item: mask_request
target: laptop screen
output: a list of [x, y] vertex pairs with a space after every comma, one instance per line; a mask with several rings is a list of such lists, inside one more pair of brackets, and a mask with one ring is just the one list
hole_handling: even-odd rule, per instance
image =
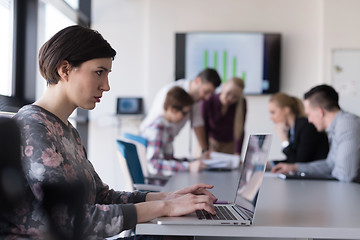
[[259, 135], [250, 135], [245, 156], [241, 171], [235, 202], [237, 205], [249, 211], [249, 213], [253, 215], [258, 195], [263, 178], [270, 148], [271, 144], [271, 135], [265, 134]]

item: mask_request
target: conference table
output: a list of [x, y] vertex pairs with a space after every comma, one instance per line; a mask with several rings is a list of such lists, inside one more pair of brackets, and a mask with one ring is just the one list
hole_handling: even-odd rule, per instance
[[[253, 226], [217, 226], [195, 225], [160, 225], [154, 221], [137, 225], [136, 230], [137, 234], [162, 235], [175, 235], [194, 236], [198, 239], [223, 239], [227, 237], [232, 239], [261, 238], [274, 238], [315, 239], [319, 238], [334, 239], [360, 239], [360, 184], [318, 180], [284, 180], [271, 173], [265, 173], [258, 199]], [[238, 171], [218, 172], [205, 171], [198, 173], [178, 173], [173, 176], [164, 187], [164, 191], [171, 191], [200, 182], [212, 184], [214, 188], [210, 191], [220, 200], [234, 202], [239, 173]]]

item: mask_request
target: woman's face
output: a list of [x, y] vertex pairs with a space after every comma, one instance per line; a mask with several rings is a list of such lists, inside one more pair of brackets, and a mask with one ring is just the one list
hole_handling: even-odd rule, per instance
[[286, 123], [287, 113], [286, 108], [280, 108], [276, 102], [270, 101], [268, 105], [268, 107], [270, 115], [271, 120], [276, 124], [279, 123]]
[[231, 105], [237, 102], [242, 94], [242, 88], [241, 88], [234, 83], [233, 82], [229, 82], [225, 84], [224, 84], [221, 90], [220, 97], [220, 103], [221, 101], [222, 105], [227, 106]]
[[68, 78], [67, 91], [68, 95], [67, 95], [70, 102], [72, 104], [76, 107], [80, 107], [84, 109], [90, 110], [95, 108], [97, 102], [99, 103], [103, 93], [110, 90], [108, 79], [108, 75], [111, 70], [112, 64], [112, 58], [99, 58], [97, 59], [93, 59], [82, 63], [79, 67], [75, 67], [70, 70]]

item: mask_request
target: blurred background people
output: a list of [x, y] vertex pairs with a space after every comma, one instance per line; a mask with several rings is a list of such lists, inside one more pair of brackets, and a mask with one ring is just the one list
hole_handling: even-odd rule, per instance
[[[179, 122], [171, 123], [172, 127], [173, 134], [174, 138], [180, 131], [189, 119], [191, 122], [191, 126], [194, 130], [199, 144], [202, 149], [206, 149], [206, 142], [204, 124], [203, 119], [201, 113], [201, 109], [200, 100], [205, 100], [209, 99], [221, 82], [220, 78], [216, 70], [208, 68], [200, 72], [195, 79], [183, 79], [175, 81], [167, 85], [160, 89], [156, 96], [146, 117], [143, 121], [140, 126], [140, 132], [145, 130], [145, 128], [151, 124], [155, 119], [163, 113], [163, 107], [166, 95], [169, 90], [170, 89], [175, 86], [178, 86], [184, 89], [193, 99], [195, 103], [190, 110], [190, 113]], [[191, 141], [189, 141], [189, 145], [191, 146]]]
[[338, 102], [339, 98], [338, 94], [333, 87], [326, 85], [319, 85], [309, 90], [304, 96], [305, 111], [308, 116], [309, 122], [313, 124], [319, 132], [326, 131], [328, 136], [330, 149], [326, 158], [318, 161], [307, 163], [298, 163], [294, 164], [280, 163], [273, 167], [272, 172], [282, 173], [297, 172], [295, 171], [304, 172], [310, 174], [317, 174], [331, 176], [341, 181], [348, 182], [352, 181], [360, 183], [360, 139], [359, 135], [360, 129], [360, 118], [352, 113], [346, 112], [341, 109]]
[[244, 127], [246, 116], [246, 112], [247, 106], [246, 101], [243, 95], [244, 81], [240, 78], [235, 77], [230, 79], [222, 85], [220, 93], [212, 95], [209, 99], [203, 101], [202, 112], [205, 126], [206, 140], [206, 149], [213, 151], [240, 155], [242, 148], [244, 136]]
[[[169, 176], [178, 171], [199, 171], [205, 168], [207, 166], [200, 160], [191, 161], [194, 159], [181, 158], [181, 159], [174, 157], [173, 143], [175, 136], [172, 125], [180, 122], [190, 114], [191, 108], [194, 102], [193, 98], [182, 88], [178, 86], [173, 86], [167, 93], [163, 107], [163, 113], [156, 118], [153, 122], [146, 126], [140, 134], [142, 137], [146, 138], [148, 143], [147, 150], [148, 170], [150, 174], [157, 175]], [[204, 154], [206, 159], [209, 155]]]
[[301, 100], [296, 97], [288, 95], [284, 93], [277, 93], [272, 95], [269, 101], [268, 107], [271, 119], [275, 124], [275, 131], [281, 140], [282, 142], [282, 150], [286, 157], [286, 158], [283, 162], [289, 163], [308, 162], [326, 158], [329, 150], [328, 140], [325, 132], [318, 132], [313, 124], [309, 123], [304, 111], [304, 107]]

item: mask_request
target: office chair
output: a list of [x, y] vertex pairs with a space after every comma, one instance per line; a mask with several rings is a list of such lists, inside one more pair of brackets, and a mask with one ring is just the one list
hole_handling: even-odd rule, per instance
[[130, 140], [131, 140], [135, 141], [141, 144], [146, 147], [147, 147], [147, 139], [138, 135], [137, 135], [130, 133], [126, 132], [124, 133], [123, 134], [123, 138]]
[[148, 162], [146, 154], [147, 144], [147, 139], [138, 135], [136, 135], [129, 133], [124, 133], [122, 137], [128, 142], [133, 143], [136, 147], [141, 166], [142, 168], [143, 174], [148, 183], [156, 185], [163, 185], [168, 181], [170, 177], [168, 176], [162, 176], [150, 174], [148, 171]]
[[161, 191], [162, 187], [160, 186], [147, 184], [147, 182], [143, 174], [142, 168], [140, 162], [135, 144], [120, 140], [117, 140], [117, 148], [120, 154], [120, 162], [123, 169], [127, 168], [128, 174], [125, 171], [125, 176], [132, 186], [133, 190], [154, 191]]
[[24, 194], [25, 190], [25, 180], [22, 168], [21, 161], [20, 136], [20, 132], [18, 127], [15, 121], [8, 117], [1, 116], [0, 119], [0, 186], [0, 213], [9, 212], [20, 202]]
[[146, 153], [147, 143], [147, 139], [144, 138], [138, 135], [136, 135], [129, 133], [125, 132], [127, 133], [123, 133], [122, 138], [127, 142], [129, 142], [135, 144], [140, 162], [142, 168], [143, 174], [145, 177], [145, 178], [149, 175], [147, 169], [147, 162]]
[[[16, 214], [14, 209], [21, 207], [25, 192], [29, 191], [23, 170], [21, 161], [20, 134], [20, 130], [15, 120], [7, 116], [0, 116], [0, 203], [0, 219], [4, 222], [8, 221], [6, 217], [10, 214]], [[80, 239], [82, 234], [83, 228], [82, 229], [83, 217], [82, 208], [84, 201], [80, 196], [85, 196], [78, 192], [84, 192], [85, 188], [79, 183], [72, 183], [70, 184], [44, 184], [42, 188], [44, 193], [41, 207], [48, 218], [49, 224], [49, 237], [54, 240], [67, 239], [71, 240]], [[69, 215], [74, 217], [74, 232], [62, 229], [59, 229], [56, 225], [57, 217], [54, 210], [58, 205], [67, 209]]]

